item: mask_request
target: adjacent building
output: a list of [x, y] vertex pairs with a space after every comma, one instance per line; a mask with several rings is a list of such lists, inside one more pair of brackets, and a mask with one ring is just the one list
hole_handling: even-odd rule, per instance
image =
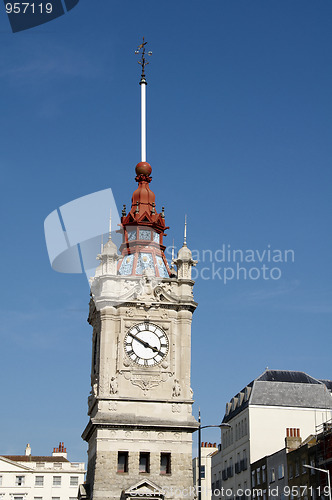
[[[329, 381], [320, 381], [303, 372], [276, 370], [267, 370], [244, 388], [227, 403], [223, 422], [231, 425], [230, 429], [222, 429], [222, 438], [221, 449], [212, 458], [212, 477], [220, 481], [221, 486], [228, 490], [228, 496], [233, 497], [242, 496], [237, 494], [251, 487], [251, 474], [250, 465], [262, 458], [279, 451], [285, 447], [285, 439], [288, 428], [297, 428], [303, 437], [316, 433], [316, 425], [321, 425], [331, 419], [332, 399], [329, 387]], [[215, 499], [223, 496], [215, 495]]]
[[[211, 500], [211, 486], [212, 482], [211, 471], [211, 463], [212, 457], [218, 450], [216, 443], [212, 444], [213, 443], [203, 442], [201, 444], [201, 500]], [[199, 461], [198, 457], [195, 457], [192, 462], [193, 466], [193, 474], [194, 486], [198, 492], [199, 478]]]
[[287, 484], [287, 463], [286, 448], [284, 448], [270, 455], [264, 457], [251, 464], [251, 494], [253, 499], [260, 497], [263, 500], [281, 498], [285, 497], [285, 487]]
[[79, 484], [84, 483], [85, 468], [85, 464], [80, 462], [70, 462], [67, 458], [67, 453], [62, 442], [58, 448], [54, 448], [52, 455], [48, 456], [35, 456], [31, 454], [31, 448], [28, 443], [24, 455], [18, 455], [0, 456], [0, 500], [76, 500], [77, 498]]
[[288, 484], [291, 492], [298, 492], [298, 496], [315, 499], [328, 497], [328, 474], [332, 474], [332, 433], [331, 422], [327, 422], [318, 428], [319, 432], [315, 435], [308, 436], [298, 447], [287, 454], [288, 472]]

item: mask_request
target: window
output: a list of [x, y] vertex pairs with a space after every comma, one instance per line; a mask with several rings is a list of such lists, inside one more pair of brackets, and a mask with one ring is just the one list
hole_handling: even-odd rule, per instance
[[278, 479], [282, 479], [284, 476], [284, 464], [279, 464], [278, 467]]
[[78, 476], [70, 476], [70, 486], [78, 486], [78, 482], [79, 480]]
[[52, 497], [52, 500], [60, 500], [60, 497]]
[[[311, 467], [315, 467], [315, 459], [312, 457], [310, 460], [310, 465]], [[312, 475], [316, 473], [315, 469], [310, 469], [310, 474]]]
[[53, 467], [56, 469], [62, 469], [62, 463], [57, 462], [53, 464]]
[[117, 472], [120, 473], [127, 473], [128, 471], [128, 452], [126, 451], [119, 451], [118, 454], [118, 459]]
[[53, 476], [53, 486], [61, 486], [61, 476]]
[[262, 481], [263, 483], [266, 482], [266, 467], [264, 464], [262, 467]]
[[300, 462], [296, 461], [295, 466], [295, 475], [296, 477], [299, 476], [299, 463]]
[[293, 466], [291, 465], [289, 465], [289, 479], [292, 479], [293, 477]]
[[0, 486], [2, 486], [2, 476], [0, 476]]
[[256, 471], [255, 470], [251, 472], [252, 476], [252, 487], [255, 487], [256, 486], [255, 475]]
[[15, 485], [18, 486], [23, 486], [25, 482], [25, 476], [16, 476]]
[[41, 497], [34, 497], [34, 500], [43, 500], [43, 498]]
[[13, 500], [24, 500], [23, 496], [15, 496], [14, 495]]
[[150, 453], [146, 452], [140, 452], [139, 461], [139, 472], [142, 473], [149, 473], [150, 471]]
[[39, 486], [40, 487], [44, 486], [44, 476], [35, 476], [35, 486]]
[[37, 468], [44, 468], [45, 467], [45, 463], [43, 462], [37, 462], [36, 465]]
[[308, 473], [307, 472], [307, 468], [305, 467], [306, 463], [306, 460], [304, 459], [303, 458], [301, 462], [302, 470], [302, 474]]
[[160, 474], [171, 474], [171, 453], [161, 453], [160, 464]]
[[260, 485], [260, 468], [257, 468], [257, 485]]
[[201, 465], [201, 479], [205, 479], [205, 465]]
[[274, 482], [275, 480], [275, 470], [276, 469], [272, 468], [270, 470], [270, 482]]

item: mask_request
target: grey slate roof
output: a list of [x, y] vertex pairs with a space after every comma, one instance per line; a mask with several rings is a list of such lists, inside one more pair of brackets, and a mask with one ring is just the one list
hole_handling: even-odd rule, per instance
[[327, 392], [326, 387], [322, 384], [316, 384], [284, 382], [273, 382], [256, 380], [254, 383], [253, 388], [249, 402], [249, 405], [276, 406], [313, 408], [332, 408], [332, 396]]
[[[227, 422], [250, 405], [292, 407], [332, 409], [332, 397], [329, 391], [332, 385], [332, 381], [321, 381], [314, 378], [303, 372], [283, 370], [271, 370], [267, 369], [246, 387], [252, 388], [248, 399], [242, 398], [242, 403], [224, 416], [223, 422]], [[233, 397], [239, 399], [239, 394], [244, 393], [246, 388]]]

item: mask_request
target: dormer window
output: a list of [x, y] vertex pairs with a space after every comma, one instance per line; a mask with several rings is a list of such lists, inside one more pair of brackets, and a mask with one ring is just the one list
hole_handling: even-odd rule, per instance
[[251, 391], [251, 387], [246, 386], [248, 387], [245, 388], [245, 395], [244, 397], [245, 401], [248, 401]]
[[241, 406], [244, 399], [244, 393], [242, 392], [241, 391], [238, 395], [238, 407], [240, 407]]

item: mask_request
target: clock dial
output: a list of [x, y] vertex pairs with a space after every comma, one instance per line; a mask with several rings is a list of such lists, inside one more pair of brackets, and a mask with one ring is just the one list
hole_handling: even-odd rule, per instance
[[139, 365], [145, 367], [150, 367], [159, 364], [166, 356], [168, 352], [169, 346], [168, 338], [162, 328], [150, 322], [144, 322], [131, 327], [128, 331], [125, 337], [124, 344], [125, 351], [129, 358]]

